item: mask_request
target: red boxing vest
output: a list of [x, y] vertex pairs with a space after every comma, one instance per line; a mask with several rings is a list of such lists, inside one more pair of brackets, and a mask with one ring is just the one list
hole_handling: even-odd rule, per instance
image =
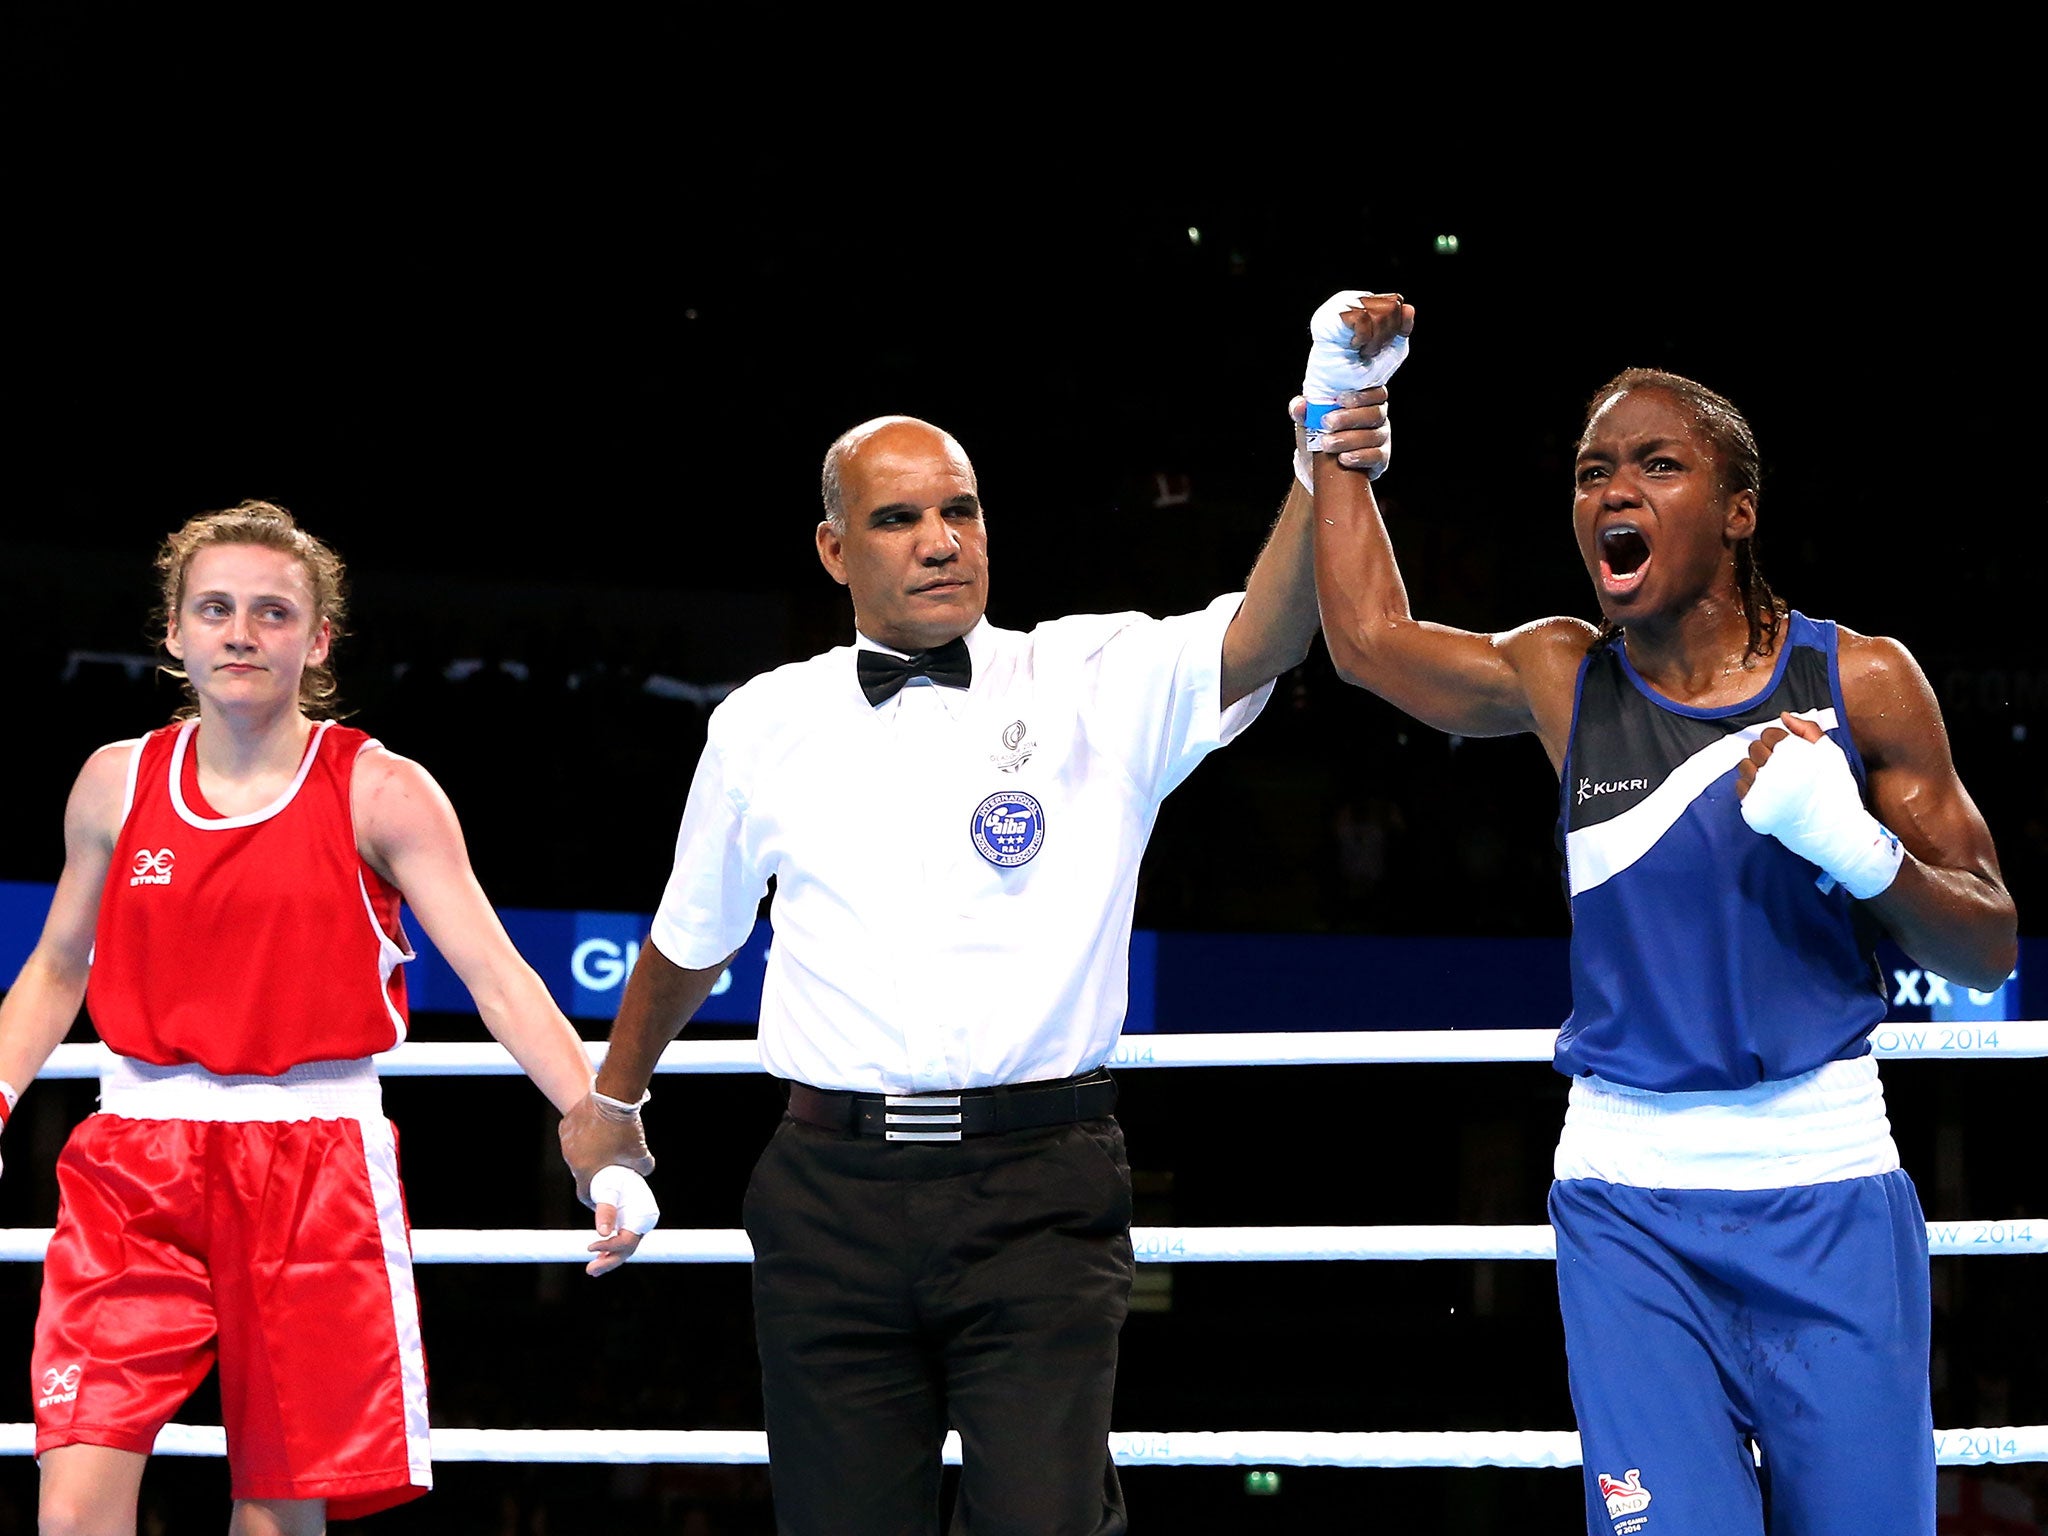
[[86, 1004], [99, 1036], [115, 1053], [159, 1065], [195, 1063], [218, 1075], [275, 1075], [307, 1061], [357, 1058], [389, 1049], [406, 1035], [407, 1013], [401, 963], [411, 959], [398, 918], [402, 894], [360, 859], [351, 816], [350, 785], [357, 756], [376, 743], [363, 732], [324, 721], [316, 726], [296, 778], [274, 804], [249, 814], [221, 818], [199, 792], [195, 719], [155, 731], [137, 743], [129, 768], [127, 805], [100, 904]]

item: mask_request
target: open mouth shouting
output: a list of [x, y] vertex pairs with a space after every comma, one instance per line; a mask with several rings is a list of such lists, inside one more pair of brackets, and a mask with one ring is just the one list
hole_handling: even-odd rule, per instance
[[1630, 595], [1642, 585], [1652, 560], [1650, 545], [1639, 527], [1631, 523], [1615, 522], [1601, 529], [1597, 537], [1599, 564], [1598, 580], [1602, 595], [1620, 598]]

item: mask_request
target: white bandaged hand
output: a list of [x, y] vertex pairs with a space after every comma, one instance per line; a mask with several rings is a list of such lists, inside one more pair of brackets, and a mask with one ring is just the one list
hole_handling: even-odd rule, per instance
[[1821, 868], [1824, 890], [1839, 882], [1855, 899], [1868, 900], [1890, 887], [1905, 855], [1897, 837], [1865, 809], [1847, 758], [1835, 741], [1824, 734], [1815, 742], [1789, 734], [1775, 745], [1741, 802], [1742, 817], [1754, 831], [1774, 837], [1799, 856]]
[[1301, 393], [1307, 405], [1306, 446], [1311, 452], [1320, 450], [1322, 417], [1341, 406], [1344, 395], [1387, 383], [1406, 357], [1409, 337], [1398, 334], [1369, 356], [1360, 356], [1352, 327], [1342, 318], [1346, 312], [1358, 309], [1362, 300], [1375, 296], [1371, 291], [1348, 289], [1333, 295], [1313, 314], [1309, 327], [1311, 342]]
[[591, 1179], [590, 1192], [595, 1205], [612, 1207], [616, 1213], [617, 1228], [644, 1235], [658, 1224], [660, 1210], [650, 1187], [640, 1175], [627, 1168], [614, 1164], [600, 1169]]

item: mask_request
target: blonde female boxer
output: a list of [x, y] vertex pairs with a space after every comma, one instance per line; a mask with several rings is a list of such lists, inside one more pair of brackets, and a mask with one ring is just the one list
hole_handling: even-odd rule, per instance
[[[47, 1258], [32, 1363], [44, 1533], [133, 1533], [140, 1479], [157, 1434], [217, 1360], [234, 1493], [230, 1530], [243, 1536], [301, 1536], [422, 1494], [431, 1483], [424, 1362], [396, 1147], [371, 1058], [406, 1035], [402, 901], [450, 960], [489, 1028], [560, 1111], [578, 1104], [593, 1083], [583, 1044], [507, 937], [473, 875], [455, 813], [427, 770], [329, 717], [336, 687], [328, 658], [344, 622], [342, 562], [277, 505], [251, 502], [189, 520], [160, 551], [165, 646], [190, 702], [169, 726], [95, 751], [78, 775], [64, 814], [66, 860], [40, 940], [0, 1008], [0, 1102], [9, 1110], [85, 1005], [114, 1062], [102, 1077], [100, 1110], [76, 1127], [58, 1163], [60, 1210]], [[601, 1207], [592, 1273], [618, 1265], [639, 1238]], [[607, 1169], [620, 1200], [639, 1179]]]

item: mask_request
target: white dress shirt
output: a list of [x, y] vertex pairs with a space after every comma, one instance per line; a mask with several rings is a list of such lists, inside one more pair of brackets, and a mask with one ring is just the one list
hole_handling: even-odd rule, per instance
[[[1022, 634], [981, 622], [966, 636], [974, 676], [965, 691], [916, 680], [874, 707], [856, 681], [856, 643], [756, 676], [713, 711], [650, 940], [676, 965], [697, 970], [720, 963], [749, 936], [769, 877], [776, 881], [758, 1039], [763, 1066], [773, 1075], [827, 1089], [905, 1093], [1052, 1079], [1092, 1070], [1111, 1054], [1126, 1014], [1128, 951], [1140, 858], [1165, 795], [1260, 713], [1272, 685], [1220, 710], [1221, 640], [1243, 597], [1232, 592], [1198, 612], [1159, 620], [1137, 613], [1064, 617]], [[1036, 803], [1037, 815], [977, 814], [992, 796]]]

